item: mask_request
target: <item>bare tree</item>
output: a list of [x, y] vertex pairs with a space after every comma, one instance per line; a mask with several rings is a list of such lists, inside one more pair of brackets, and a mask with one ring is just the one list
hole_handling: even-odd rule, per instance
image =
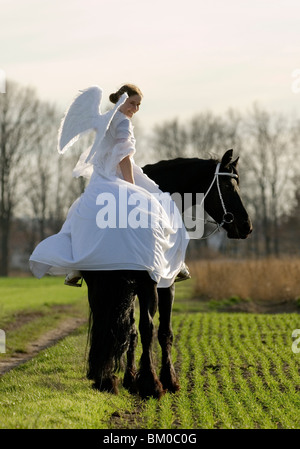
[[273, 253], [278, 255], [280, 251], [278, 230], [281, 217], [291, 211], [295, 204], [297, 188], [295, 182], [295, 177], [298, 169], [297, 164], [298, 156], [295, 144], [298, 135], [292, 131], [292, 126], [286, 118], [279, 114], [272, 115], [255, 104], [244, 121], [243, 134], [243, 159], [247, 169], [249, 199], [252, 203], [256, 223], [264, 241], [264, 251], [267, 256]]
[[193, 156], [204, 157], [214, 154], [219, 154], [230, 148], [236, 148], [239, 144], [239, 140], [238, 127], [242, 117], [235, 111], [231, 109], [223, 116], [215, 116], [211, 111], [200, 113], [193, 117], [188, 125], [188, 133], [191, 150]]
[[24, 183], [24, 189], [29, 209], [29, 214], [31, 209], [33, 217], [33, 234], [31, 240], [33, 246], [35, 239], [35, 225], [37, 225], [37, 238], [42, 241], [46, 236], [46, 227], [50, 217], [54, 201], [53, 194], [53, 189], [51, 186], [54, 177], [57, 173], [54, 154], [56, 153], [57, 128], [59, 121], [59, 117], [55, 107], [47, 103], [40, 103], [38, 113], [36, 117], [36, 122], [38, 126], [36, 145], [33, 147], [27, 162], [28, 171], [28, 175]]
[[188, 142], [188, 138], [187, 133], [184, 127], [180, 125], [177, 119], [175, 119], [161, 125], [157, 125], [154, 129], [152, 140], [152, 147], [157, 155], [158, 153], [160, 158], [171, 158], [182, 157], [186, 155], [187, 148]]
[[0, 232], [1, 244], [0, 267], [0, 275], [5, 276], [8, 274], [9, 257], [9, 242], [12, 219], [14, 212], [23, 199], [22, 191], [20, 189], [20, 184], [26, 175], [26, 167], [23, 163], [26, 157], [36, 143], [38, 136], [37, 131], [36, 116], [39, 103], [34, 90], [30, 88], [25, 88], [20, 86], [12, 81], [8, 81], [6, 85], [6, 93], [1, 95], [0, 100], [0, 206]]

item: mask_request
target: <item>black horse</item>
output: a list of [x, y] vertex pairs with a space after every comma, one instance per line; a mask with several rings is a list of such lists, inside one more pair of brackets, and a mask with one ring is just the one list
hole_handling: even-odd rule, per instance
[[[167, 288], [159, 288], [146, 271], [117, 270], [119, 271], [83, 271], [82, 274], [88, 286], [88, 296], [90, 307], [89, 351], [87, 377], [94, 381], [93, 387], [102, 391], [118, 392], [116, 372], [120, 369], [122, 357], [127, 352], [127, 359], [123, 384], [129, 391], [138, 393], [142, 398], [153, 397], [158, 398], [166, 391], [175, 392], [180, 388], [171, 357], [173, 334], [171, 324], [171, 315], [175, 292], [174, 284]], [[233, 150], [228, 150], [220, 161], [214, 159], [204, 160], [196, 158], [187, 159], [180, 158], [145, 166], [142, 171], [158, 184], [161, 190], [171, 193], [191, 193], [206, 192], [204, 206], [205, 210], [227, 233], [228, 238], [244, 239], [252, 232], [252, 225], [239, 194], [239, 179], [237, 169], [238, 159], [232, 161]], [[158, 338], [162, 352], [162, 363], [159, 379], [156, 373], [152, 358], [153, 320], [157, 307], [159, 312]], [[135, 352], [138, 336], [134, 316], [134, 306], [136, 295], [139, 299], [140, 313], [139, 328], [142, 346], [142, 353], [138, 371], [135, 362]]]

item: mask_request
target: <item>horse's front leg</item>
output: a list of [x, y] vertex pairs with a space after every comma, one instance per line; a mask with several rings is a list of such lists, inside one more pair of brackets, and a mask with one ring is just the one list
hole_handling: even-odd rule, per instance
[[158, 337], [162, 352], [162, 362], [160, 374], [160, 380], [164, 389], [173, 392], [178, 391], [180, 387], [176, 373], [172, 362], [171, 353], [173, 341], [173, 333], [171, 323], [172, 308], [175, 294], [175, 286], [174, 283], [171, 287], [158, 289], [158, 298], [159, 318], [160, 322], [158, 332]]
[[164, 393], [162, 385], [158, 378], [154, 367], [152, 355], [152, 348], [154, 327], [153, 318], [157, 309], [158, 298], [156, 285], [147, 274], [147, 278], [141, 278], [138, 288], [138, 295], [140, 307], [140, 318], [139, 329], [141, 337], [142, 349], [142, 355], [140, 361], [140, 365], [136, 380], [137, 389], [139, 394], [143, 399], [151, 396], [155, 398], [160, 398]]

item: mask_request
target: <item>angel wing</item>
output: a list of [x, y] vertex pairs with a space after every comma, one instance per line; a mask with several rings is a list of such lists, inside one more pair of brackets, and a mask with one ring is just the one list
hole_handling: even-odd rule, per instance
[[59, 129], [58, 136], [58, 151], [61, 155], [66, 152], [83, 134], [93, 129], [96, 131], [96, 135], [94, 143], [90, 150], [89, 154], [86, 159], [87, 162], [94, 152], [95, 143], [100, 144], [113, 117], [117, 110], [125, 101], [128, 96], [127, 93], [123, 94], [115, 106], [103, 115], [100, 110], [102, 97], [102, 89], [97, 86], [92, 86], [92, 87], [82, 90], [72, 103], [66, 112]]
[[79, 91], [80, 93], [74, 100], [66, 112], [64, 118], [62, 119], [58, 134], [58, 152], [61, 154], [65, 153], [79, 138], [84, 133], [96, 127], [100, 109], [100, 105], [102, 97], [102, 90], [96, 86], [95, 86], [82, 91]]

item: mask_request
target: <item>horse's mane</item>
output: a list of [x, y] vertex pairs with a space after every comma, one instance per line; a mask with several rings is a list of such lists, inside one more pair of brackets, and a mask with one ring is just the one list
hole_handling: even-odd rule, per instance
[[195, 157], [191, 158], [180, 157], [173, 159], [165, 160], [161, 160], [155, 163], [146, 165], [142, 168], [151, 168], [149, 167], [154, 166], [157, 168], [162, 168], [166, 166], [175, 168], [179, 166], [181, 167], [201, 162], [204, 163], [209, 163], [213, 162], [215, 163], [219, 162], [219, 158], [214, 156], [213, 156], [208, 159], [203, 159]]

